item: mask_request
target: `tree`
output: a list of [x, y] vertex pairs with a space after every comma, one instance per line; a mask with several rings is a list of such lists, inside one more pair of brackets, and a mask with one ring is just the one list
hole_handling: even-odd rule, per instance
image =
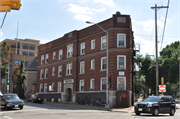
[[21, 64], [19, 66], [15, 66], [13, 70], [13, 74], [12, 78], [13, 82], [16, 86], [16, 90], [18, 94], [19, 97], [24, 98], [24, 91], [23, 86], [24, 82], [26, 79], [26, 71], [24, 71], [24, 64], [25, 60], [23, 60], [25, 59], [21, 60]]

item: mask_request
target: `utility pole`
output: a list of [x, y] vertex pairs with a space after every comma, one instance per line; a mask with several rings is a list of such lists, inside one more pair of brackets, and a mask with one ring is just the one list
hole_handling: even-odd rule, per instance
[[155, 7], [152, 7], [150, 8], [155, 10], [155, 40], [156, 54], [156, 95], [159, 95], [159, 89], [158, 91], [159, 83], [159, 73], [158, 60], [158, 50], [157, 37], [157, 10], [159, 10], [161, 8], [168, 8], [168, 6], [157, 6], [155, 3]]

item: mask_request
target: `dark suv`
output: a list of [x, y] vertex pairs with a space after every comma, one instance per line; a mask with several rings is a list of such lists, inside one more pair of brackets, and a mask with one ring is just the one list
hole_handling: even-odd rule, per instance
[[169, 116], [174, 116], [176, 109], [176, 104], [174, 99], [170, 96], [149, 96], [149, 97], [145, 99], [141, 102], [137, 102], [137, 103], [134, 108], [134, 110], [136, 114], [136, 115], [140, 115], [142, 113], [151, 113], [151, 114], [156, 116], [160, 113], [168, 113], [171, 115]]

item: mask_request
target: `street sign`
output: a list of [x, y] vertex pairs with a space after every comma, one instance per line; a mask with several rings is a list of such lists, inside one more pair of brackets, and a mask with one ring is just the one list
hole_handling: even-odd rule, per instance
[[49, 85], [49, 91], [52, 91], [52, 87], [53, 86]]
[[159, 85], [159, 92], [166, 92], [166, 85]]

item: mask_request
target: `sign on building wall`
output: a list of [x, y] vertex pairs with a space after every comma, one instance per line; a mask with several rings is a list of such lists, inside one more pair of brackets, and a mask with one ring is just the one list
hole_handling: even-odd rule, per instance
[[125, 76], [125, 73], [123, 71], [119, 71], [119, 76]]

